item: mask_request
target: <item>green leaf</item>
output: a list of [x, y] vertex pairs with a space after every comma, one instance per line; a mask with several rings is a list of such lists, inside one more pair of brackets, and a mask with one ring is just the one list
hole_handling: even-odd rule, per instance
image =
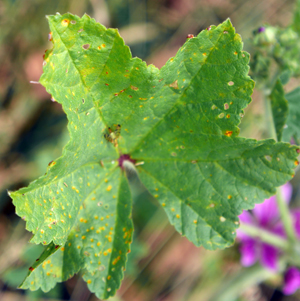
[[291, 178], [297, 153], [296, 148], [284, 143], [276, 143], [272, 140], [260, 141], [238, 138], [240, 120], [244, 113], [243, 109], [248, 105], [254, 84], [247, 74], [248, 70], [249, 55], [242, 51], [241, 39], [228, 20], [218, 26], [212, 26], [200, 33], [197, 37], [188, 39], [175, 56], [160, 71], [152, 65], [148, 66], [138, 58], [132, 58], [129, 50], [115, 29], [107, 29], [86, 15], [81, 18], [68, 14], [48, 16], [54, 48], [46, 53], [44, 71], [40, 81], [56, 101], [61, 103], [69, 121], [70, 140], [64, 149], [62, 157], [50, 163], [46, 174], [19, 191], [11, 193], [17, 214], [26, 220], [26, 228], [34, 234], [32, 242], [47, 245], [52, 242], [62, 248], [52, 254], [28, 276], [23, 285], [32, 289], [40, 287], [44, 290], [82, 270], [90, 290], [103, 299], [113, 295], [120, 285], [132, 235], [131, 198], [124, 170], [134, 169], [133, 162], [140, 163], [138, 169], [142, 182], [164, 207], [171, 222], [177, 230], [197, 245], [202, 245], [209, 249], [223, 248], [233, 243], [238, 222], [237, 215], [275, 192], [275, 187], [283, 184]]
[[286, 100], [287, 98], [289, 110], [288, 115], [286, 122], [286, 124], [283, 131], [283, 141], [290, 142], [293, 138], [295, 143], [299, 145], [300, 143], [300, 126], [299, 128], [300, 120], [300, 87], [297, 87], [297, 88], [285, 95]]
[[282, 134], [284, 126], [285, 126], [288, 114], [288, 103], [286, 99], [285, 98], [285, 94], [282, 83], [280, 79], [278, 79], [275, 84], [270, 95], [270, 96], [272, 111], [273, 118], [278, 141], [281, 141]]
[[284, 77], [299, 76], [300, 72], [300, 40], [299, 38], [300, 32], [294, 30], [292, 26], [285, 28], [274, 27], [266, 24], [263, 31], [256, 33], [252, 41], [255, 51], [251, 66], [251, 70], [255, 79], [260, 80], [257, 85], [262, 86], [260, 81], [273, 80], [268, 77], [272, 72], [271, 68], [273, 62], [277, 65], [278, 73], [288, 73]]
[[[123, 271], [131, 240], [132, 226], [132, 222], [129, 217], [131, 214], [131, 200], [127, 182], [123, 175], [117, 169], [113, 169], [110, 174], [103, 174], [102, 181], [99, 181], [98, 185], [93, 185], [92, 181], [86, 184], [87, 187], [94, 186], [93, 190], [83, 198], [70, 233], [66, 239], [67, 241], [61, 249], [52, 255], [55, 244], [50, 244], [37, 263], [33, 265], [28, 276], [22, 284], [20, 288], [29, 288], [33, 290], [40, 288], [45, 291], [49, 291], [58, 282], [66, 280], [73, 276], [78, 270], [84, 269], [89, 276], [87, 280], [88, 286], [93, 287], [98, 277], [107, 279], [96, 291], [102, 298], [107, 298], [115, 293], [116, 289], [120, 286], [120, 282], [123, 276]], [[62, 220], [50, 218], [48, 226], [45, 231], [58, 225], [63, 228], [64, 224], [63, 220], [72, 219], [71, 213], [65, 214], [61, 212], [72, 212], [68, 205], [70, 199], [66, 199], [65, 207], [59, 204], [59, 208], [55, 208], [59, 198], [58, 196], [53, 200], [49, 199], [53, 207], [45, 212], [52, 213], [56, 215], [60, 214]], [[66, 182], [61, 182], [54, 185], [65, 188], [65, 197], [68, 198], [68, 191], [74, 191]], [[87, 182], [90, 177], [95, 177], [95, 180], [99, 179], [98, 169], [94, 167], [96, 174], [92, 174], [93, 168], [86, 175]], [[114, 183], [117, 187], [112, 187], [109, 183]], [[80, 184], [77, 189], [84, 190]], [[100, 167], [102, 172], [104, 173], [105, 169]], [[39, 193], [38, 189], [33, 193]], [[41, 189], [45, 189], [44, 185]]]
[[282, 85], [286, 85], [289, 81], [292, 75], [292, 72], [288, 69], [284, 70], [280, 75], [279, 78], [282, 84]]
[[296, 32], [300, 33], [300, 1], [298, 0], [296, 2], [294, 13], [294, 18], [292, 23], [292, 27]]

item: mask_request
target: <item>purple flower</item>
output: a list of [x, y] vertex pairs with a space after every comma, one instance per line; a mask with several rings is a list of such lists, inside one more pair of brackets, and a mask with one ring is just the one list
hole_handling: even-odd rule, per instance
[[265, 27], [259, 27], [257, 31], [258, 31], [258, 33], [264, 32], [265, 31]]
[[295, 267], [290, 267], [286, 272], [284, 276], [284, 285], [282, 290], [285, 295], [290, 295], [295, 293], [298, 288], [299, 290], [300, 286], [300, 271]]
[[[244, 233], [238, 229], [237, 232], [237, 237], [240, 242], [241, 262], [242, 266], [250, 266], [259, 260], [262, 265], [267, 268], [276, 271], [278, 267], [277, 264], [280, 253], [279, 249], [271, 245], [265, 243], [256, 238], [251, 237]], [[286, 237], [280, 218], [275, 196], [270, 197], [272, 198], [267, 199], [262, 203], [255, 206], [251, 213], [245, 210], [239, 217], [241, 223], [253, 225], [278, 235], [282, 237]], [[292, 192], [292, 186], [288, 183], [282, 186], [283, 197], [286, 202], [289, 202]], [[300, 211], [297, 211], [293, 216], [297, 233], [300, 237]]]

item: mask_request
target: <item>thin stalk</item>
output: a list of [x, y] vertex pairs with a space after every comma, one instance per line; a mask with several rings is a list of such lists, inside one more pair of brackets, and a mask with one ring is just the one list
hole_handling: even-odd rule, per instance
[[[268, 279], [275, 275], [274, 271], [269, 270], [265, 268], [260, 265], [256, 265], [246, 269], [242, 269], [240, 273], [231, 277], [227, 280], [225, 280], [223, 285], [214, 293], [214, 295], [209, 298], [209, 301], [236, 300], [238, 296], [242, 293], [248, 288], [256, 284], [258, 284]], [[278, 273], [282, 272], [285, 268], [284, 260], [280, 260], [278, 263]]]
[[240, 229], [245, 233], [252, 237], [256, 237], [260, 239], [261, 241], [280, 249], [286, 251], [290, 250], [290, 246], [289, 241], [281, 237], [263, 229], [249, 224], [241, 223], [240, 225]]
[[281, 219], [285, 229], [285, 231], [289, 241], [293, 244], [295, 244], [296, 240], [297, 240], [293, 224], [293, 220], [291, 216], [287, 202], [283, 199], [282, 193], [280, 188], [277, 188], [276, 197], [277, 203], [280, 213]]

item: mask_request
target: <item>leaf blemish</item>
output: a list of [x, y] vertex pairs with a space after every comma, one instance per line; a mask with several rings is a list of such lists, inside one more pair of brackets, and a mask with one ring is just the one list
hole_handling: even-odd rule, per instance
[[132, 85], [129, 87], [133, 90], [138, 91], [139, 90], [138, 87], [136, 87]]
[[68, 26], [68, 25], [70, 21], [67, 19], [63, 19], [65, 20], [62, 20], [61, 24], [64, 26]]
[[272, 159], [272, 157], [268, 155], [267, 156], [266, 154], [265, 159], [270, 162]]
[[178, 89], [178, 80], [175, 80], [174, 82], [169, 85], [169, 87], [176, 89]]
[[86, 50], [90, 48], [90, 44], [86, 44], [82, 45], [82, 48]]

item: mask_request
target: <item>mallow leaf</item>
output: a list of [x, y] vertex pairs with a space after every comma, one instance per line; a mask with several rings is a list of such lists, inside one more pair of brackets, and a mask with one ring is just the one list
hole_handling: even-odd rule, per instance
[[48, 256], [25, 280], [23, 287], [47, 290], [58, 281], [64, 281], [80, 270], [91, 291], [103, 299], [113, 295], [120, 284], [132, 236], [131, 197], [124, 169], [133, 168], [135, 162], [143, 183], [165, 209], [170, 221], [179, 232], [198, 246], [202, 245], [210, 250], [230, 246], [234, 241], [239, 215], [243, 209], [249, 209], [275, 192], [275, 188], [291, 179], [298, 149], [286, 143], [276, 143], [272, 140], [258, 141], [238, 137], [240, 120], [244, 113], [243, 109], [248, 105], [254, 84], [247, 74], [248, 70], [249, 55], [242, 50], [242, 41], [228, 20], [218, 26], [212, 26], [203, 31], [196, 37], [189, 38], [174, 57], [160, 70], [132, 56], [116, 29], [107, 29], [85, 14], [82, 18], [69, 14], [48, 16], [54, 48], [45, 54], [44, 72], [40, 80], [55, 101], [61, 103], [69, 121], [70, 140], [64, 149], [61, 157], [50, 163], [46, 174], [28, 186], [10, 194], [16, 207], [16, 213], [25, 220], [27, 229], [34, 234], [31, 242], [61, 246], [58, 250]]
[[286, 123], [283, 130], [283, 141], [290, 142], [294, 139], [294, 143], [299, 144], [300, 144], [300, 126], [299, 128], [300, 120], [300, 87], [297, 87], [297, 88], [290, 92], [285, 95], [286, 100], [287, 99], [288, 103], [288, 107], [289, 109], [287, 118]]
[[278, 79], [275, 84], [270, 95], [270, 99], [271, 103], [274, 125], [278, 141], [281, 141], [283, 129], [286, 123], [286, 122], [288, 115], [288, 101], [286, 100], [283, 85], [280, 79]]

